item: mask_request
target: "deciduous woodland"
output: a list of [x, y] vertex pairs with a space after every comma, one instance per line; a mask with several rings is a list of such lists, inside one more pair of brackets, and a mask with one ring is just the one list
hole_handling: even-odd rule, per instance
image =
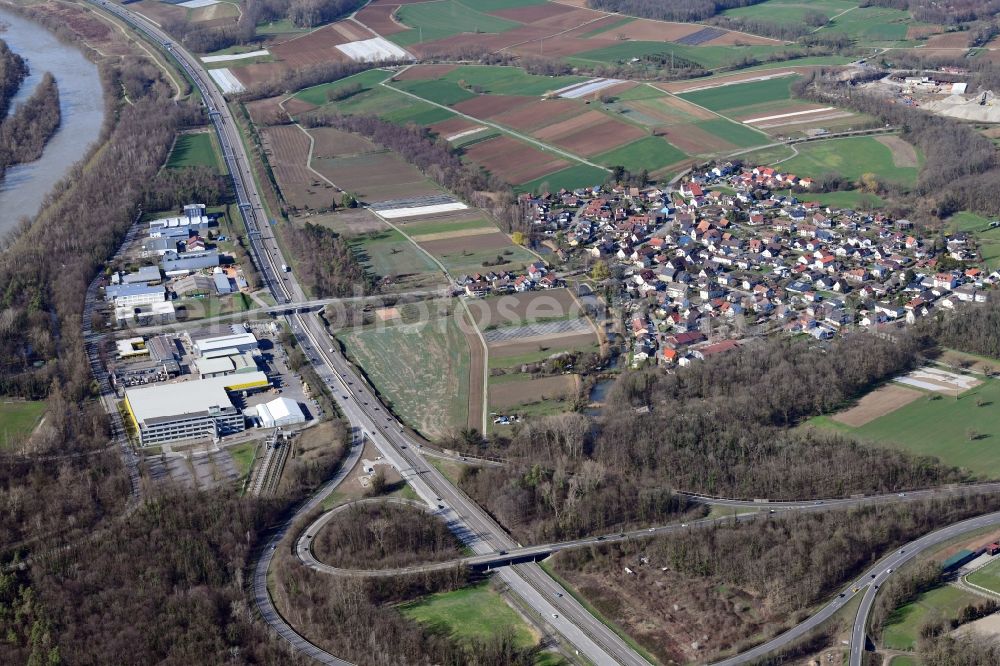
[[6, 118], [12, 99], [19, 89], [28, 73], [28, 66], [22, 57], [12, 51], [4, 40], [0, 40], [0, 119]]
[[[890, 341], [859, 332], [824, 348], [788, 339], [765, 340], [668, 374], [656, 370], [624, 374], [609, 396], [604, 418], [593, 425], [581, 414], [529, 421], [508, 439], [497, 438], [490, 451], [513, 461], [511, 465], [468, 472], [461, 485], [519, 537], [528, 540], [572, 536], [660, 519], [689, 510], [669, 489], [727, 497], [792, 499], [843, 496], [960, 481], [968, 475], [929, 459], [913, 457], [898, 451], [870, 447], [836, 433], [789, 428], [805, 417], [831, 412], [883, 381], [913, 367], [928, 343], [918, 333]], [[448, 445], [469, 448], [468, 440], [456, 440]]]
[[298, 259], [297, 272], [300, 278], [317, 298], [358, 295], [355, 290], [367, 292], [372, 290], [372, 278], [366, 275], [347, 242], [340, 235], [325, 227], [306, 222], [302, 228], [288, 224], [282, 225], [279, 231], [289, 252]]
[[40, 158], [45, 145], [55, 132], [61, 121], [58, 87], [54, 78], [50, 73], [46, 73], [34, 92], [24, 103], [18, 105], [11, 116], [0, 123], [0, 178], [9, 167], [19, 164], [34, 161]]
[[[591, 602], [666, 663], [695, 661], [699, 663], [714, 661], [722, 651], [741, 651], [799, 621], [887, 552], [939, 527], [1000, 507], [1000, 499], [981, 495], [910, 504], [774, 517], [768, 514], [745, 523], [731, 523], [685, 531], [661, 537], [561, 552], [554, 557], [554, 569], [587, 595]], [[691, 637], [696, 637], [700, 648], [691, 650]]]
[[354, 505], [338, 514], [315, 537], [313, 547], [316, 558], [337, 567], [368, 569], [405, 567], [414, 564], [453, 559], [461, 556], [461, 544], [449, 530], [445, 522], [417, 507], [387, 503], [383, 504], [366, 503]]

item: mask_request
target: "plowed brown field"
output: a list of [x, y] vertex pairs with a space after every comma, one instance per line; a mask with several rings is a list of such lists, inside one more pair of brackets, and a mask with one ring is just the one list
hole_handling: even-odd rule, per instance
[[493, 139], [475, 144], [466, 148], [465, 155], [497, 176], [515, 185], [530, 181], [550, 173], [570, 166], [570, 162], [505, 136], [500, 136]]

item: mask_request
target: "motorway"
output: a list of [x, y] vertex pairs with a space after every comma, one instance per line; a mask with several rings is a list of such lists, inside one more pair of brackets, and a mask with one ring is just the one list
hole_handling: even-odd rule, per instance
[[[284, 316], [321, 379], [326, 383], [354, 431], [370, 439], [426, 503], [442, 511], [454, 532], [478, 555], [518, 546], [484, 511], [450, 483], [433, 465], [428, 464], [400, 425], [380, 404], [371, 390], [342, 355], [329, 350], [330, 339], [318, 316], [297, 313]], [[287, 264], [274, 237], [253, 178], [250, 161], [223, 95], [197, 58], [178, 45], [166, 33], [142, 17], [106, 0], [87, 0], [131, 25], [173, 56], [200, 91], [217, 132], [247, 231], [252, 257], [278, 304], [307, 302], [294, 276], [279, 268]], [[557, 584], [536, 564], [500, 568], [498, 574], [515, 594], [522, 598], [544, 624], [551, 627], [564, 637], [572, 650], [596, 665], [645, 666], [648, 662]], [[294, 632], [275, 612], [266, 588], [266, 573], [271, 555], [266, 551], [255, 572], [255, 597], [265, 619], [297, 649], [330, 664], [332, 657]], [[283, 529], [306, 510], [298, 510]]]

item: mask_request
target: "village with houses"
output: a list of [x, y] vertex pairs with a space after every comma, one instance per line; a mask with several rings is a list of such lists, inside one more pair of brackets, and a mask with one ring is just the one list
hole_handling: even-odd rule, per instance
[[1000, 280], [1000, 272], [977, 267], [980, 258], [971, 235], [960, 233], [920, 237], [915, 224], [905, 219], [893, 219], [883, 214], [824, 205], [810, 201], [812, 181], [769, 167], [740, 167], [728, 162], [691, 175], [672, 192], [657, 188], [592, 188], [541, 196], [524, 196], [535, 229], [548, 238], [561, 259], [589, 262], [592, 277], [620, 277], [621, 332], [633, 368], [648, 364], [681, 366], [737, 347], [743, 338], [780, 332], [826, 340], [856, 328], [896, 328], [964, 302], [987, 302]]

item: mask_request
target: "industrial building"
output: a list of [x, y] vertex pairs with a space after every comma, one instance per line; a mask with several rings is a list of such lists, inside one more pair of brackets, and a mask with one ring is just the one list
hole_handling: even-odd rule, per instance
[[297, 402], [285, 397], [280, 397], [272, 401], [257, 406], [257, 414], [260, 421], [261, 427], [268, 428], [283, 427], [305, 422], [306, 418]]
[[125, 284], [155, 284], [161, 282], [161, 276], [159, 267], [155, 266], [143, 266], [136, 271], [125, 275], [121, 278], [121, 282]]
[[231, 402], [230, 392], [258, 390], [269, 386], [267, 376], [260, 371], [252, 373], [198, 380], [126, 390], [125, 407], [143, 445], [203, 438], [216, 438], [245, 430], [244, 414]]
[[169, 301], [161, 301], [148, 304], [119, 306], [115, 308], [115, 318], [118, 326], [122, 327], [135, 323], [141, 326], [173, 323], [176, 319], [176, 310], [174, 304]]
[[258, 368], [257, 363], [249, 352], [231, 354], [207, 355], [197, 360], [196, 364], [200, 378], [218, 377], [256, 372]]
[[165, 301], [165, 289], [161, 286], [152, 286], [144, 284], [126, 284], [122, 285], [108, 285], [105, 289], [105, 299], [114, 303], [116, 307], [145, 305]]
[[189, 334], [190, 343], [198, 357], [202, 357], [211, 352], [227, 351], [224, 355], [231, 355], [235, 353], [252, 352], [258, 350], [258, 341], [252, 333], [243, 332], [224, 336], [206, 337], [197, 337], [197, 335]]
[[163, 254], [161, 261], [161, 265], [164, 271], [168, 276], [185, 274], [194, 271], [209, 268], [214, 268], [220, 265], [220, 258], [217, 250], [205, 250], [207, 251], [178, 253], [173, 251], [168, 251]]

